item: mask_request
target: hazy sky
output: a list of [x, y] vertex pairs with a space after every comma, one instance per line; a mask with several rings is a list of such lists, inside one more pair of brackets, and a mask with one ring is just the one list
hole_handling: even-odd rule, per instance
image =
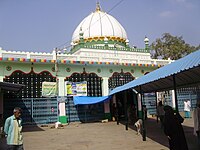
[[[0, 0], [0, 47], [6, 50], [32, 51], [37, 52], [51, 52], [56, 47], [60, 47], [69, 46], [71, 42], [71, 38], [74, 31], [78, 24], [93, 11], [95, 10], [97, 0]], [[185, 41], [190, 44], [196, 46], [200, 43], [200, 0], [100, 0], [101, 8], [117, 19], [125, 29], [126, 31], [131, 45], [135, 45], [139, 48], [143, 48], [144, 44], [143, 40], [146, 35], [149, 39], [151, 44], [157, 38], [161, 37], [163, 33], [169, 33], [175, 36], [182, 36]]]

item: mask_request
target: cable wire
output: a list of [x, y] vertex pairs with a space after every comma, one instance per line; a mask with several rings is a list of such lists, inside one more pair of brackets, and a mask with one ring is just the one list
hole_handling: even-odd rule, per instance
[[[65, 46], [67, 44], [71, 42], [72, 41], [68, 41], [56, 47], [57, 48], [63, 47], [67, 49], [67, 48], [71, 47], [71, 45]], [[108, 12], [109, 13], [110, 12], [123, 2], [125, 0], [121, 0], [113, 6]], [[95, 20], [97, 21], [93, 23], [90, 27], [94, 25], [96, 23], [107, 14], [105, 13], [104, 15], [97, 20]], [[87, 30], [90, 28], [88, 28], [84, 30], [83, 33]], [[75, 36], [75, 38], [76, 38], [76, 37]]]

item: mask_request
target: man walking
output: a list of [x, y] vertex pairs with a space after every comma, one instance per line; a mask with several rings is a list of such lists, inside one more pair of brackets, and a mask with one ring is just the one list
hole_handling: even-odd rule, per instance
[[157, 109], [157, 115], [160, 120], [161, 126], [161, 128], [163, 128], [164, 114], [165, 116], [164, 105], [163, 106], [162, 102], [161, 100], [158, 104]]
[[6, 134], [8, 150], [23, 150], [23, 145], [22, 128], [22, 119], [20, 118], [21, 114], [21, 108], [17, 107], [13, 109], [13, 115], [6, 119], [4, 129], [5, 134]]

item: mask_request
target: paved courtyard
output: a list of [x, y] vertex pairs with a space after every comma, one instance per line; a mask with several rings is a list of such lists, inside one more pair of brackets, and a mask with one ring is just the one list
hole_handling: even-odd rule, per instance
[[[149, 118], [146, 123], [147, 131], [147, 137], [146, 141], [142, 141], [142, 137], [137, 135], [134, 127], [130, 127], [129, 130], [125, 130], [125, 126], [122, 124], [117, 125], [116, 122], [100, 123], [101, 122], [95, 123], [72, 123], [66, 126], [62, 129], [58, 129], [47, 127], [28, 126], [24, 127], [24, 146], [25, 150], [40, 150], [38, 149], [45, 150], [134, 150], [167, 150], [168, 141], [161, 129], [159, 124], [157, 124], [155, 118]], [[195, 136], [193, 136], [192, 131], [193, 119], [186, 119], [184, 123], [184, 128], [189, 147], [190, 150], [197, 150], [196, 145]], [[0, 149], [3, 150], [4, 148], [5, 140], [1, 139], [1, 143]]]

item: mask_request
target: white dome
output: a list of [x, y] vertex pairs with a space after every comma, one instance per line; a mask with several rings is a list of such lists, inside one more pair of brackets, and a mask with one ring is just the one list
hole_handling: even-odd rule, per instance
[[122, 26], [115, 18], [108, 14], [100, 10], [100, 7], [97, 7], [96, 11], [91, 13], [91, 14], [84, 19], [83, 20], [77, 27], [74, 32], [72, 37], [72, 41], [73, 43], [77, 43], [79, 41], [80, 37], [80, 32], [83, 32], [83, 38], [86, 39], [91, 38], [95, 38], [102, 37], [102, 39], [104, 39], [103, 37], [111, 37], [120, 39], [126, 42], [127, 36], [125, 29]]

